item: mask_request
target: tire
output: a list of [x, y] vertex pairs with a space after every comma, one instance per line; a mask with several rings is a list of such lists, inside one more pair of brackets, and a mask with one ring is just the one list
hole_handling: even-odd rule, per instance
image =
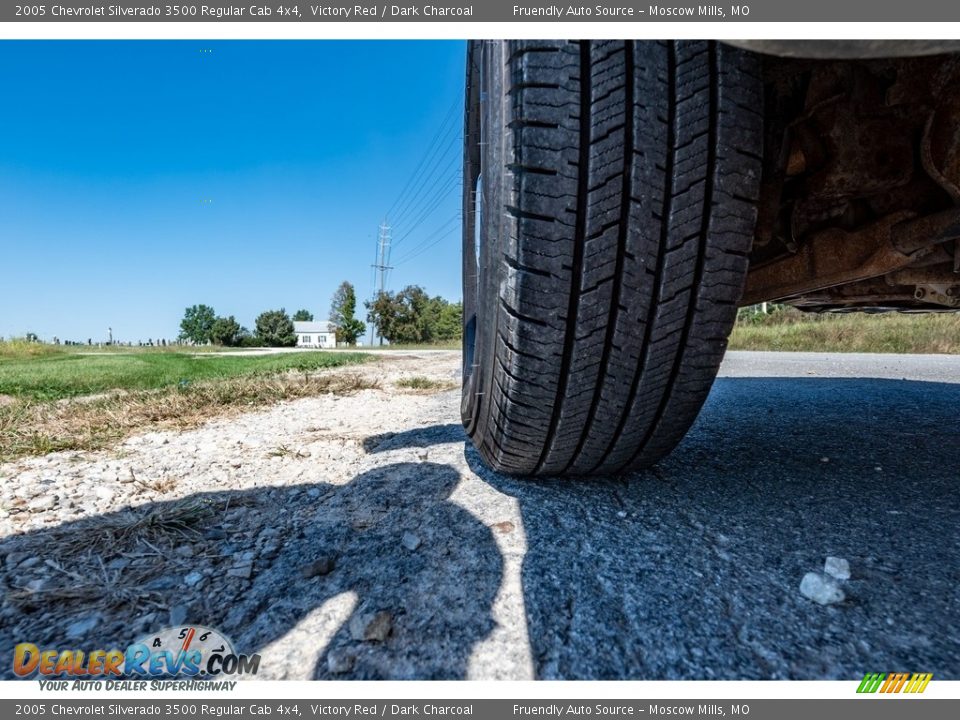
[[756, 218], [762, 147], [762, 92], [756, 56], [711, 42], [547, 41], [473, 41], [468, 48], [464, 172], [464, 384], [461, 411], [464, 426], [484, 461], [496, 470], [516, 475], [585, 475], [618, 473], [650, 466], [672, 450], [693, 423], [716, 376], [742, 291]]

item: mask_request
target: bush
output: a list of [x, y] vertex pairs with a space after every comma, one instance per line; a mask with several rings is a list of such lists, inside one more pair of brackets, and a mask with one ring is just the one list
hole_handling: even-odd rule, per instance
[[283, 308], [279, 310], [271, 310], [263, 312], [256, 320], [255, 327], [256, 335], [262, 344], [271, 347], [291, 347], [296, 345], [297, 337], [294, 331], [293, 321]]
[[244, 333], [243, 329], [232, 315], [227, 318], [217, 317], [210, 329], [210, 339], [212, 343], [223, 346], [234, 347], [240, 344]]

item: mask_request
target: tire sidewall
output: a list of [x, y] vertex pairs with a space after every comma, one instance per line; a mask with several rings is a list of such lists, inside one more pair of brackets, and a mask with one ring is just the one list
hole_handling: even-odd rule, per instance
[[[468, 80], [464, 164], [464, 223], [463, 248], [464, 334], [463, 387], [461, 414], [464, 426], [478, 447], [482, 447], [484, 404], [490, 400], [487, 389], [492, 385], [495, 359], [500, 286], [498, 258], [504, 226], [502, 209], [505, 189], [504, 162], [506, 109], [504, 103], [504, 43], [500, 41], [471, 41], [468, 50]], [[474, 193], [476, 175], [481, 179], [479, 199]], [[479, 256], [476, 247], [478, 234], [480, 241]], [[479, 214], [479, 228], [475, 221]]]

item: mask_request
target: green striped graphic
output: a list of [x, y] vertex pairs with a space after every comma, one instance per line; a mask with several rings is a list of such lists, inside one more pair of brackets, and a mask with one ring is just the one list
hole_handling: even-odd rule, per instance
[[888, 674], [885, 673], [867, 673], [864, 677], [856, 692], [859, 693], [876, 693]]

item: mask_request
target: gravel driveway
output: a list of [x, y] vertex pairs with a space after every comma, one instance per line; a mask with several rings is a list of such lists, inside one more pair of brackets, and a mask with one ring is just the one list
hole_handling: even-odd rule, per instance
[[[219, 628], [244, 652], [261, 653], [261, 678], [641, 678], [858, 678], [868, 671], [933, 672], [936, 678], [960, 679], [960, 432], [960, 358], [732, 353], [695, 428], [675, 454], [649, 473], [584, 482], [516, 481], [482, 468], [459, 426], [459, 390], [411, 391], [396, 386], [397, 379], [423, 375], [450, 386], [459, 380], [459, 352], [384, 357], [360, 369], [381, 379], [381, 389], [299, 400], [184, 432], [156, 432], [132, 437], [110, 452], [62, 453], [0, 465], [0, 551], [5, 598], [0, 615], [0, 669], [9, 674], [13, 641], [74, 648], [119, 647], [165, 626], [192, 623]], [[799, 592], [804, 575], [822, 570], [827, 555], [848, 560], [851, 578], [837, 582], [845, 599], [822, 606]]]

